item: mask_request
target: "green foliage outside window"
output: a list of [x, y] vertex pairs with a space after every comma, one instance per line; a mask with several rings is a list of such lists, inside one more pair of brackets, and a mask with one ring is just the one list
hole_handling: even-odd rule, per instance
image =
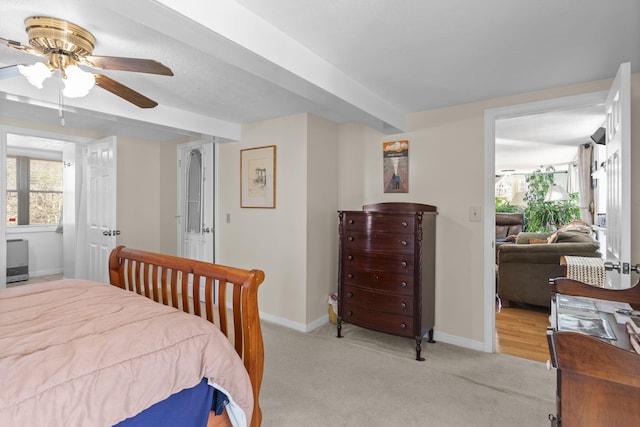
[[35, 225], [58, 224], [62, 213], [63, 195], [63, 170], [61, 161], [43, 160], [19, 156], [17, 157], [7, 157], [7, 225]]

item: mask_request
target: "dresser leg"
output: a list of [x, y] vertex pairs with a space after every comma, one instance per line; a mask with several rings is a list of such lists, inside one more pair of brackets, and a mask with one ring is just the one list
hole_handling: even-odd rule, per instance
[[342, 333], [341, 335], [342, 327], [342, 318], [340, 317], [338, 317], [337, 322], [337, 338], [343, 338]]
[[416, 337], [416, 360], [419, 361], [425, 361], [425, 358], [421, 357], [421, 348], [422, 338], [420, 337]]
[[431, 328], [428, 333], [428, 341], [429, 343], [433, 343], [437, 342], [433, 339], [433, 328]]

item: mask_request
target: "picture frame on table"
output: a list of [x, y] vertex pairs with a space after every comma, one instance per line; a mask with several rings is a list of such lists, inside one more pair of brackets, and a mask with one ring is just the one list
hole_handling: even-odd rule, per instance
[[240, 154], [241, 208], [276, 208], [276, 145], [258, 147], [246, 149], [241, 149]]

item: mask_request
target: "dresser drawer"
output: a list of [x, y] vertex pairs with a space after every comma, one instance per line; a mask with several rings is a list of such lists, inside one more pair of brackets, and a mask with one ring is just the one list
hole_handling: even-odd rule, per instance
[[345, 231], [355, 230], [358, 231], [384, 231], [398, 233], [404, 233], [413, 234], [415, 230], [415, 216], [411, 215], [387, 215], [371, 213], [353, 212], [343, 212], [344, 217], [343, 221]]
[[396, 295], [400, 295], [413, 296], [414, 292], [414, 283], [412, 275], [407, 275], [393, 274], [381, 272], [358, 269], [346, 269], [343, 279], [343, 284], [369, 288], [381, 291], [390, 292]]
[[345, 278], [349, 275], [358, 270], [364, 270], [414, 275], [414, 257], [410, 255], [400, 254], [394, 255], [386, 253], [370, 252], [360, 252], [345, 250], [343, 257], [343, 273]]
[[398, 234], [383, 232], [378, 232], [362, 233], [354, 231], [346, 231], [343, 237], [344, 247], [348, 249], [352, 249], [366, 251], [383, 251], [393, 253], [414, 254], [414, 240], [412, 235], [404, 234]]
[[350, 286], [344, 286], [341, 298], [341, 303], [351, 304], [366, 308], [376, 307], [374, 309], [386, 312], [406, 316], [413, 316], [413, 297], [405, 295], [395, 295], [387, 293], [382, 293], [374, 290]]
[[415, 337], [416, 333], [413, 329], [413, 318], [409, 316], [405, 316], [383, 312], [366, 308], [360, 307], [354, 304], [344, 303], [342, 311], [342, 319], [347, 322], [360, 326], [379, 331], [406, 337]]

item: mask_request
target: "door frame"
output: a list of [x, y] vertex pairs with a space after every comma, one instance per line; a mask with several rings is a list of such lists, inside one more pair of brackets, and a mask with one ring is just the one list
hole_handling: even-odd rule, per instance
[[[6, 164], [7, 144], [7, 134], [15, 134], [48, 139], [52, 139], [82, 145], [89, 143], [93, 139], [89, 138], [76, 136], [66, 134], [8, 125], [0, 125], [0, 161], [3, 165]], [[2, 190], [3, 197], [0, 197], [0, 238], [3, 240], [0, 243], [0, 289], [2, 284], [6, 285], [6, 240], [7, 236], [6, 229], [6, 173], [0, 174], [0, 187]], [[64, 267], [64, 258], [63, 260], [63, 269]], [[76, 161], [80, 160], [76, 157]]]
[[495, 186], [494, 178], [495, 174], [495, 121], [500, 119], [551, 112], [602, 104], [606, 101], [608, 90], [550, 99], [528, 103], [513, 105], [485, 110], [484, 119], [484, 178], [484, 195], [485, 215], [483, 227], [484, 240], [483, 265], [483, 281], [484, 333], [483, 348], [485, 352], [495, 353], [495, 286], [496, 281], [495, 268]]

